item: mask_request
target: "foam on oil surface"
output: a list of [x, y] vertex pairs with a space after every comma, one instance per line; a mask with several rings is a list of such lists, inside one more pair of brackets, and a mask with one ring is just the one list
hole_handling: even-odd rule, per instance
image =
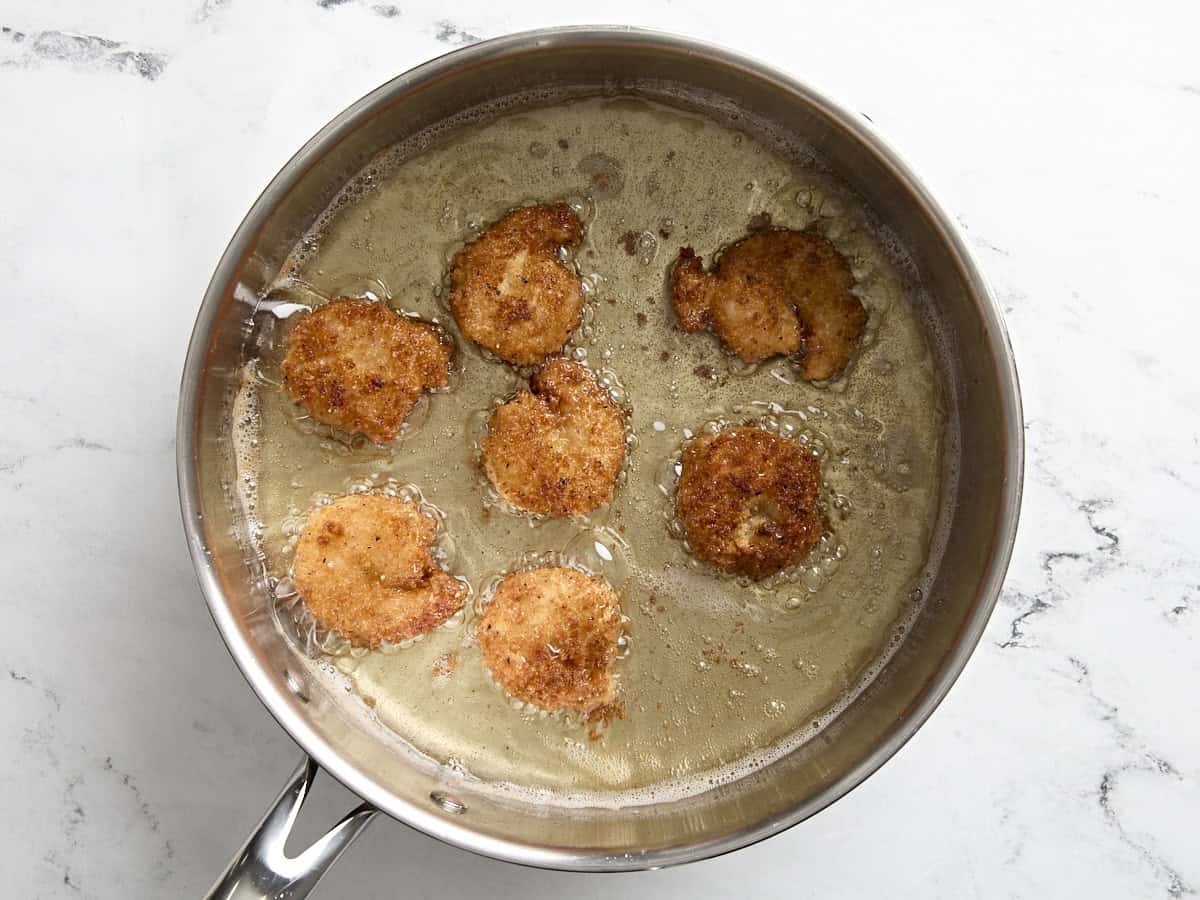
[[[412, 484], [443, 518], [445, 561], [483, 597], [497, 576], [536, 554], [555, 553], [611, 580], [630, 620], [628, 652], [618, 664], [627, 715], [594, 741], [579, 724], [518, 707], [485, 675], [472, 632], [477, 608], [405, 649], [321, 657], [321, 668], [339, 671], [380, 721], [424, 754], [475, 779], [556, 802], [613, 805], [669, 799], [737, 778], [809, 738], [867, 683], [916, 614], [938, 508], [945, 415], [934, 353], [890, 248], [859, 204], [826, 174], [790, 161], [744, 133], [702, 117], [637, 99], [597, 97], [514, 114], [385, 152], [349, 185], [295, 252], [255, 316], [255, 352], [238, 415], [257, 419], [257, 431], [240, 426], [239, 467], [270, 573], [286, 580], [297, 530], [314, 502], [367, 485]], [[567, 352], [609, 372], [631, 411], [631, 454], [614, 502], [585, 521], [539, 521], [510, 514], [495, 503], [477, 465], [478, 437], [492, 405], [522, 385], [522, 375], [464, 343], [443, 303], [446, 262], [462, 243], [514, 205], [559, 199], [571, 200], [587, 219], [587, 235], [574, 260], [589, 290], [585, 322]], [[807, 385], [780, 359], [749, 367], [736, 364], [710, 335], [687, 336], [674, 327], [665, 287], [666, 271], [681, 246], [690, 245], [707, 260], [766, 214], [775, 225], [820, 228], [850, 260], [870, 316], [866, 345], [844, 378], [825, 388]], [[831, 536], [802, 568], [758, 584], [717, 574], [692, 560], [671, 526], [674, 462], [686, 437], [706, 427], [754, 420], [808, 444], [821, 456]], [[370, 296], [443, 325], [458, 342], [453, 389], [423, 399], [394, 447], [384, 449], [313, 425], [281, 393], [277, 366], [288, 313], [339, 295]], [[308, 653], [344, 648], [291, 633]]]

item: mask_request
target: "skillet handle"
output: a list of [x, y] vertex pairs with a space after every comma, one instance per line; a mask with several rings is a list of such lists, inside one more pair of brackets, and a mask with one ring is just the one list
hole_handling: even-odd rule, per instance
[[306, 758], [294, 773], [278, 798], [247, 840], [217, 883], [205, 896], [205, 900], [300, 900], [308, 895], [327, 871], [379, 811], [366, 801], [350, 812], [311, 846], [295, 857], [285, 856], [285, 845], [319, 768], [311, 758]]

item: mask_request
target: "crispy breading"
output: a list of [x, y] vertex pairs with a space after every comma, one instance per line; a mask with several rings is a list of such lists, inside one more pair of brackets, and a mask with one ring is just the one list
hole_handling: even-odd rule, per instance
[[547, 710], [570, 709], [587, 713], [612, 703], [617, 689], [612, 672], [623, 627], [618, 596], [603, 579], [567, 567], [544, 567], [507, 575], [484, 610], [476, 630], [485, 665], [508, 694]]
[[484, 470], [495, 488], [512, 505], [530, 512], [554, 517], [586, 515], [612, 498], [615, 482], [625, 459], [626, 443], [623, 412], [585, 366], [564, 357], [555, 357], [535, 372], [530, 383], [532, 392], [523, 390], [492, 413], [482, 444]]
[[738, 427], [696, 437], [685, 447], [675, 509], [694, 555], [724, 570], [760, 579], [800, 561], [816, 545], [824, 529], [824, 519], [819, 508], [820, 468], [817, 459], [799, 444], [757, 427]]
[[355, 646], [376, 647], [382, 642], [398, 642], [426, 633], [449, 618], [463, 606], [467, 587], [440, 568], [429, 553], [438, 528], [436, 521], [422, 512], [416, 503], [383, 494], [369, 493], [345, 496], [311, 511], [296, 547], [293, 577], [301, 598], [320, 625], [344, 637]]
[[690, 334], [710, 327], [727, 347], [748, 363], [774, 356], [800, 353], [801, 376], [811, 381], [827, 380], [843, 372], [861, 338], [868, 317], [862, 303], [851, 291], [855, 281], [847, 261], [828, 239], [811, 231], [769, 229], [757, 231], [727, 248], [708, 274], [690, 246], [682, 249], [671, 273], [672, 301], [682, 328]]
[[464, 336], [481, 345], [501, 359], [517, 365], [535, 365], [562, 348], [579, 323], [583, 304], [583, 289], [579, 276], [559, 258], [560, 248], [577, 246], [582, 237], [582, 225], [572, 208], [561, 204], [517, 208], [503, 217], [456, 254], [451, 265], [449, 306]]
[[284, 387], [291, 399], [303, 404], [316, 420], [385, 444], [396, 437], [405, 419], [425, 390], [447, 387], [451, 347], [434, 326], [402, 316], [380, 302], [340, 298], [304, 315], [289, 333], [282, 367]]

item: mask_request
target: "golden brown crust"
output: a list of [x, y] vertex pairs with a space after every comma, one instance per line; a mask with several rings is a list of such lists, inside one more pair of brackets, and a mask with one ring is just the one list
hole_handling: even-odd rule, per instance
[[819, 462], [799, 444], [757, 427], [739, 427], [697, 437], [685, 448], [676, 501], [676, 511], [694, 555], [726, 571], [762, 578], [800, 561], [815, 545], [823, 532], [824, 521], [818, 505], [820, 480]]
[[355, 646], [376, 647], [382, 642], [398, 642], [423, 634], [445, 621], [463, 606], [467, 588], [436, 565], [429, 553], [436, 533], [436, 523], [413, 502], [381, 494], [348, 495], [311, 511], [296, 547], [293, 575], [300, 596], [319, 624], [349, 640]]
[[534, 366], [561, 349], [579, 323], [584, 299], [580, 279], [559, 257], [560, 248], [578, 245], [582, 237], [582, 226], [576, 214], [565, 204], [519, 208], [509, 213], [456, 254], [452, 263], [449, 306], [464, 335], [509, 363]]
[[433, 326], [407, 318], [378, 302], [340, 298], [302, 316], [288, 336], [282, 368], [285, 390], [292, 399], [303, 404], [316, 420], [382, 443], [395, 438], [409, 412], [425, 390], [447, 387], [451, 348]]
[[481, 616], [477, 631], [484, 664], [510, 695], [548, 710], [571, 709], [587, 713], [613, 704], [616, 688], [612, 672], [623, 627], [617, 595], [603, 579], [566, 567], [543, 567], [506, 576]]
[[484, 470], [495, 488], [509, 503], [523, 510], [547, 516], [584, 516], [611, 499], [626, 452], [623, 412], [585, 366], [563, 357], [555, 357], [542, 366], [531, 378], [532, 392], [524, 390], [492, 413], [482, 444]]
[[683, 330], [691, 333], [709, 326], [727, 347], [748, 363], [774, 356], [801, 353], [801, 375], [808, 380], [826, 380], [843, 372], [859, 342], [868, 317], [862, 303], [850, 292], [855, 283], [847, 261], [826, 238], [810, 231], [770, 229], [757, 231], [727, 248], [707, 275], [691, 248], [682, 248], [671, 274], [672, 301]]
[[690, 247], [683, 247], [671, 272], [672, 299], [675, 311], [683, 330], [688, 333], [693, 333], [709, 328], [710, 281], [712, 277], [705, 274], [701, 260]]

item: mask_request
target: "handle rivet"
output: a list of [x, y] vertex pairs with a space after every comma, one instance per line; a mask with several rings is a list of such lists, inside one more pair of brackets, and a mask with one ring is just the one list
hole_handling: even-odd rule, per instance
[[448, 813], [458, 815], [466, 812], [466, 806], [460, 801], [444, 793], [435, 791], [430, 794], [430, 798], [439, 808]]
[[292, 693], [301, 701], [305, 703], [310, 702], [310, 698], [306, 693], [302, 684], [295, 674], [289, 670], [285, 670], [285, 682], [288, 689]]

